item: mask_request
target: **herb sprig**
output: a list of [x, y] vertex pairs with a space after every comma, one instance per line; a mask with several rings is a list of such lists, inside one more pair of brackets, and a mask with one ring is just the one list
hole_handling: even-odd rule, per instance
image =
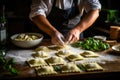
[[[8, 71], [12, 74], [17, 75], [18, 73], [17, 69], [12, 66], [15, 64], [15, 60], [12, 58], [8, 60], [4, 57], [5, 56], [0, 55], [0, 66], [3, 70], [7, 70]], [[1, 54], [1, 53], [0, 52], [0, 54]]]

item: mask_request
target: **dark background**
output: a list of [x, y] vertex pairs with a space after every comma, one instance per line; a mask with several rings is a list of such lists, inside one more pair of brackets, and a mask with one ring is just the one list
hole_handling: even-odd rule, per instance
[[[3, 4], [5, 4], [6, 8], [6, 10], [5, 10], [8, 26], [8, 30], [9, 36], [10, 36], [16, 33], [29, 32], [38, 32], [42, 33], [43, 32], [39, 31], [37, 27], [30, 21], [29, 16], [30, 8], [31, 0], [0, 0], [0, 5]], [[107, 15], [110, 13], [105, 10], [116, 10], [120, 11], [119, 0], [99, 0], [102, 5], [102, 9], [100, 13], [100, 15], [98, 19], [96, 21], [92, 26], [93, 27], [91, 27], [85, 31], [84, 36], [85, 34], [85, 37], [97, 35], [104, 35], [108, 37], [109, 37], [109, 29], [111, 25], [120, 25], [116, 23], [113, 22], [115, 21], [112, 21], [108, 23], [104, 22], [107, 20]], [[118, 20], [120, 16], [120, 13], [118, 13], [118, 18], [117, 16]]]

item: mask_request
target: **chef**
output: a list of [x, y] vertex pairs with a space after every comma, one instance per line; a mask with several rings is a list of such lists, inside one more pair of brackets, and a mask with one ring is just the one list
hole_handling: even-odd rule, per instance
[[[58, 45], [62, 45], [66, 43], [69, 44], [73, 43], [79, 40], [82, 36], [83, 31], [84, 31], [92, 25], [98, 17], [99, 16], [99, 12], [101, 8], [101, 4], [100, 4], [99, 0], [33, 0], [31, 6], [31, 11], [29, 16], [32, 21], [37, 25], [37, 27], [51, 37], [51, 42], [54, 44]], [[85, 13], [84, 15], [83, 17], [83, 13]]]

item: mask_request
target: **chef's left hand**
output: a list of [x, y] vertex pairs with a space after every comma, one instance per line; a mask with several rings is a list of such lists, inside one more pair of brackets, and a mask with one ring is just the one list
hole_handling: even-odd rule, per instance
[[77, 29], [75, 28], [71, 30], [67, 35], [66, 40], [65, 39], [66, 44], [70, 44], [75, 42], [79, 40], [80, 36], [80, 31]]

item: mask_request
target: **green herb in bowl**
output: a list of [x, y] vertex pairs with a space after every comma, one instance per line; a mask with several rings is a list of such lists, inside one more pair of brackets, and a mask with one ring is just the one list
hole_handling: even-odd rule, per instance
[[94, 37], [90, 37], [82, 41], [78, 41], [78, 42], [72, 44], [73, 47], [79, 47], [86, 50], [98, 51], [102, 51], [107, 49], [111, 47], [110, 46], [109, 44], [104, 42], [104, 41], [98, 39], [92, 38]]

